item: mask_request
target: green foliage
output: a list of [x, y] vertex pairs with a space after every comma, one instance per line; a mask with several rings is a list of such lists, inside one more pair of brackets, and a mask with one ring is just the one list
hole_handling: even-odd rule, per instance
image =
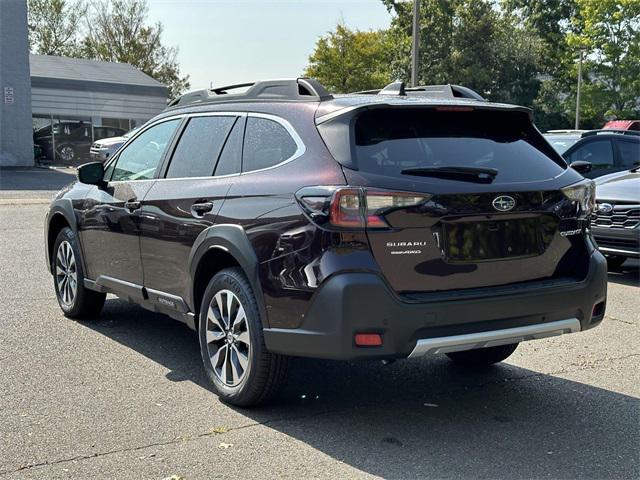
[[166, 85], [169, 90], [169, 97], [173, 98], [189, 87], [188, 77], [181, 77], [176, 57], [178, 49], [162, 45], [161, 40], [163, 28], [161, 23], [152, 26], [146, 24], [148, 9], [146, 0], [106, 0], [94, 4], [90, 19], [90, 25], [81, 47], [82, 57], [114, 62], [129, 63]]
[[[585, 49], [581, 95], [581, 126], [587, 128], [601, 127], [608, 118], [636, 118], [640, 116], [640, 0], [421, 0], [420, 27], [420, 58], [419, 81], [423, 84], [458, 83], [474, 89], [490, 100], [526, 105], [534, 109], [538, 126], [542, 129], [571, 128], [574, 122], [579, 48]], [[317, 77], [331, 89], [340, 92], [381, 87], [391, 79], [410, 80], [412, 18], [412, 1], [381, 0], [393, 16], [390, 28], [386, 31], [370, 32], [352, 32], [341, 25], [318, 41], [305, 74]]]
[[63, 0], [28, 0], [28, 20], [29, 42], [31, 51], [40, 54], [62, 56], [76, 56], [78, 52], [78, 32], [87, 11], [86, 3]]
[[388, 64], [388, 40], [384, 32], [376, 31], [363, 32], [350, 30], [343, 24], [337, 24], [335, 32], [331, 32], [317, 41], [315, 50], [309, 59], [309, 64], [304, 74], [317, 79], [333, 92], [344, 93], [378, 88], [390, 82], [392, 77]]
[[110, 0], [92, 1], [89, 8], [85, 0], [29, 0], [29, 26], [31, 50], [36, 53], [52, 55], [69, 56], [114, 62], [129, 63], [167, 86], [171, 99], [189, 88], [188, 76], [181, 76], [177, 59], [177, 49], [163, 45], [161, 40], [163, 29], [162, 23], [147, 25], [148, 4], [146, 0]]

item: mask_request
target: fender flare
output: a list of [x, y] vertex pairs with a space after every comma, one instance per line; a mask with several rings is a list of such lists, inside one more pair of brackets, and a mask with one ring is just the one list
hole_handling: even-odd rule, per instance
[[[69, 225], [72, 230], [77, 233], [77, 219], [74, 210], [72, 200], [67, 198], [60, 198], [52, 202], [46, 217], [45, 234], [45, 253], [48, 270], [52, 273], [51, 266], [50, 250], [52, 246], [49, 243], [49, 233], [52, 221], [57, 215], [61, 215]], [[84, 263], [84, 258], [81, 256], [83, 271], [87, 272]]]
[[197, 309], [195, 303], [194, 292], [196, 272], [202, 258], [213, 249], [219, 249], [231, 255], [238, 263], [244, 272], [252, 287], [262, 317], [267, 324], [268, 320], [262, 287], [259, 278], [259, 262], [252, 245], [244, 230], [241, 226], [232, 224], [218, 224], [203, 230], [196, 239], [189, 255], [189, 263], [190, 283], [188, 291], [187, 304], [194, 313]]

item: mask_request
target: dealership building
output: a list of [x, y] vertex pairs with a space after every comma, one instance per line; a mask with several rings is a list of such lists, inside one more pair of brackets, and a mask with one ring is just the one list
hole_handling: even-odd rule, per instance
[[167, 90], [164, 85], [129, 64], [115, 63], [81, 59], [29, 54], [27, 40], [26, 1], [2, 0], [0, 20], [0, 82], [2, 96], [0, 126], [0, 166], [29, 166], [34, 164], [34, 154], [44, 161], [73, 164], [88, 158], [88, 150], [92, 142], [98, 139], [121, 134], [143, 123], [164, 109], [167, 104]]

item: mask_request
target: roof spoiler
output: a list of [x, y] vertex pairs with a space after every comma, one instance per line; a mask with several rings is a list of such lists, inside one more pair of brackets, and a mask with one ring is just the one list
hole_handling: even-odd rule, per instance
[[358, 94], [407, 96], [416, 97], [448, 99], [458, 99], [460, 98], [481, 101], [487, 101], [482, 96], [470, 88], [458, 85], [449, 84], [443, 85], [425, 85], [414, 87], [406, 87], [404, 82], [400, 81], [396, 81], [391, 83], [380, 90], [367, 90], [353, 93]]

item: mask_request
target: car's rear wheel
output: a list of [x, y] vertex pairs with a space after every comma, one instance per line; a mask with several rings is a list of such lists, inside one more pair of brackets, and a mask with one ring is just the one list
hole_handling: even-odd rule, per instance
[[231, 404], [244, 407], [253, 406], [266, 402], [278, 391], [285, 378], [288, 361], [286, 357], [269, 353], [265, 347], [260, 314], [255, 297], [250, 284], [240, 268], [229, 268], [219, 272], [211, 279], [203, 297], [199, 318], [199, 336], [202, 357], [206, 373], [215, 391], [221, 399]]
[[80, 252], [75, 233], [70, 228], [66, 227], [59, 232], [54, 245], [52, 261], [52, 267], [55, 289], [58, 302], [65, 315], [70, 318], [79, 319], [90, 318], [98, 315], [102, 309], [106, 298], [106, 294], [87, 289], [84, 285], [85, 276], [80, 259]]
[[445, 354], [456, 364], [464, 367], [481, 368], [503, 361], [507, 358], [516, 350], [518, 343], [463, 351]]
[[617, 270], [621, 268], [624, 263], [627, 259], [626, 257], [622, 256], [606, 256], [607, 261], [608, 269], [615, 270]]

